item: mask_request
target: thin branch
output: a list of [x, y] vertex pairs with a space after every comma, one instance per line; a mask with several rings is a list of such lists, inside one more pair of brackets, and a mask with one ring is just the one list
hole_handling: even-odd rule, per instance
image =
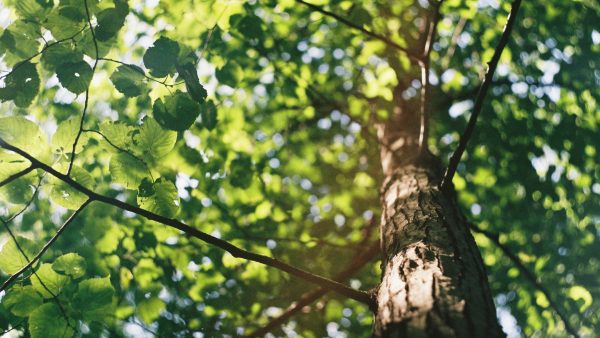
[[32, 203], [35, 198], [37, 195], [41, 186], [43, 179], [46, 174], [45, 171], [42, 176], [39, 178], [38, 183], [35, 188], [32, 196], [22, 209], [16, 213], [6, 220], [7, 224], [11, 222], [17, 217], [26, 211]]
[[0, 292], [5, 290], [13, 281], [19, 277], [41, 258], [41, 257], [61, 235], [65, 231], [75, 218], [92, 200], [88, 199], [69, 217], [57, 231], [55, 234], [29, 262], [18, 271], [12, 275], [4, 282], [0, 288]]
[[[289, 306], [287, 310], [279, 316], [271, 321], [261, 328], [253, 332], [246, 336], [248, 338], [256, 338], [263, 337], [268, 333], [278, 328], [286, 322], [294, 315], [301, 311], [304, 307], [309, 305], [330, 291], [322, 287], [306, 293], [296, 302]], [[346, 280], [356, 273], [374, 258], [380, 251], [380, 244], [376, 242], [368, 247], [366, 251], [359, 254], [352, 260], [351, 264], [338, 274], [334, 279], [341, 282]]]
[[68, 166], [67, 175], [69, 175], [72, 169], [74, 163], [77, 144], [83, 132], [83, 128], [88, 107], [89, 103], [89, 91], [94, 74], [96, 70], [98, 64], [99, 52], [98, 44], [96, 38], [93, 26], [91, 22], [91, 18], [87, 0], [84, 0], [85, 10], [86, 10], [87, 20], [90, 30], [95, 49], [95, 57], [94, 62], [92, 68], [92, 73], [90, 81], [86, 88], [85, 95], [84, 107], [82, 113], [81, 119], [78, 132], [73, 143], [70, 161]]
[[428, 111], [426, 106], [427, 104], [427, 98], [429, 83], [430, 55], [437, 28], [438, 23], [440, 19], [440, 10], [443, 0], [441, 0], [434, 5], [432, 18], [429, 20], [427, 36], [424, 44], [422, 57], [419, 63], [421, 70], [421, 83], [420, 122], [419, 145], [420, 152], [422, 152], [428, 149], [427, 140], [428, 142], [429, 120]]
[[[76, 328], [72, 326], [66, 311], [60, 302], [57, 295], [51, 290], [41, 278], [38, 274], [37, 271], [33, 270], [33, 274], [37, 279], [42, 287], [51, 295], [54, 301], [57, 305], [63, 316], [67, 322], [68, 326], [74, 329]], [[4, 227], [15, 244], [18, 250], [23, 256], [27, 262], [33, 264], [24, 250], [19, 243], [16, 236], [10, 228], [8, 224], [9, 221], [0, 220]], [[8, 286], [8, 284], [2, 286], [3, 288]], [[7, 280], [5, 283], [9, 282]]]
[[446, 54], [440, 63], [443, 69], [447, 68], [455, 52], [459, 37], [463, 30], [466, 24], [467, 18], [461, 17], [454, 30], [451, 39], [450, 45], [447, 50]]
[[24, 64], [29, 61], [45, 52], [48, 49], [63, 42], [74, 39], [75, 37], [86, 29], [86, 26], [85, 26], [72, 36], [62, 39], [58, 40], [49, 44], [47, 44], [38, 52], [23, 60], [18, 63], [8, 72], [0, 77], [0, 81], [1, 80], [13, 73], [13, 72], [19, 68]]
[[127, 154], [144, 164], [145, 167], [148, 172], [149, 176], [154, 180], [153, 176], [148, 164], [141, 158], [137, 156], [130, 151], [124, 148], [120, 147], [116, 145], [105, 135], [101, 132], [97, 130], [89, 129], [82, 129], [83, 132], [94, 133], [99, 135], [108, 143], [117, 150], [119, 151]]
[[347, 26], [357, 30], [371, 37], [383, 42], [389, 46], [402, 52], [406, 54], [413, 62], [417, 63], [420, 61], [420, 57], [414, 54], [406, 48], [401, 46], [387, 37], [373, 32], [362, 27], [348, 20], [337, 14], [324, 9], [323, 7], [309, 3], [303, 0], [296, 0], [296, 2], [300, 3], [310, 8], [315, 11], [320, 13], [326, 16], [333, 18]]
[[549, 304], [563, 322], [567, 331], [572, 335], [576, 337], [580, 337], [576, 329], [571, 326], [566, 315], [562, 311], [556, 302], [551, 297], [547, 289], [538, 281], [536, 277], [524, 264], [517, 255], [516, 255], [505, 245], [500, 242], [499, 235], [480, 228], [476, 225], [471, 223], [469, 225], [472, 230], [485, 236], [501, 249], [504, 254], [509, 258], [521, 273], [533, 286], [545, 296]]
[[26, 175], [36, 168], [35, 167], [34, 165], [30, 165], [29, 167], [10, 176], [0, 182], [0, 187], [10, 183], [15, 180], [20, 178]]
[[68, 176], [39, 161], [26, 152], [16, 147], [9, 144], [0, 137], [0, 147], [14, 152], [27, 159], [43, 170], [77, 190], [86, 195], [92, 201], [99, 201], [136, 214], [150, 220], [158, 222], [181, 231], [191, 236], [218, 247], [228, 252], [233, 256], [264, 264], [286, 272], [297, 277], [337, 292], [347, 297], [369, 305], [373, 305], [373, 300], [368, 292], [357, 290], [349, 287], [343, 284], [321, 276], [313, 274], [278, 260], [274, 258], [254, 253], [240, 248], [224, 240], [210, 235], [182, 222], [159, 215], [124, 202], [98, 193], [85, 187]]
[[[158, 83], [166, 87], [174, 87], [181, 84], [185, 83], [184, 81], [180, 81], [172, 83], [166, 83], [166, 78], [162, 81], [158, 79], [154, 78], [143, 73], [142, 75], [147, 79], [154, 82]], [[139, 71], [140, 70], [137, 66], [118, 60], [109, 58], [101, 57], [97, 59], [100, 61], [104, 61], [116, 63], [127, 67], [135, 71]]]
[[483, 102], [488, 90], [492, 83], [494, 73], [504, 49], [508, 42], [510, 34], [515, 22], [521, 2], [521, 0], [514, 0], [505, 28], [491, 60], [488, 64], [489, 66], [482, 84], [477, 95], [473, 110], [464, 133], [461, 137], [457, 148], [450, 159], [449, 164], [441, 183], [441, 187], [445, 188], [449, 187], [451, 183], [461, 158], [472, 135], [479, 115], [483, 106]]

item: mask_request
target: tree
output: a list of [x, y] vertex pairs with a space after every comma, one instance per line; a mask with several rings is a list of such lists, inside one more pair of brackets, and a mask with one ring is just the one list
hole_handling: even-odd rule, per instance
[[389, 1], [99, 1], [3, 0], [0, 39], [3, 69], [0, 97], [0, 201], [4, 239], [0, 251], [0, 269], [3, 273], [0, 320], [3, 329], [33, 337], [110, 336], [274, 336], [477, 337], [524, 336], [594, 336], [599, 328], [599, 286], [600, 180], [598, 146], [600, 33], [594, 28], [600, 17], [600, 5], [593, 1]]

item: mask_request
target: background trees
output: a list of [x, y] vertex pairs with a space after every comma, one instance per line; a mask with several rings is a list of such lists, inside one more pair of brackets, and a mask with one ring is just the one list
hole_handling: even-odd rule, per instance
[[[401, 97], [407, 105], [420, 105], [419, 69], [398, 48], [419, 52], [431, 6], [425, 1], [319, 1], [314, 8], [301, 1], [153, 1], [3, 1], [0, 50], [3, 54], [0, 137], [5, 141], [0, 161], [4, 245], [0, 253], [0, 268], [7, 279], [28, 263], [52, 237], [56, 239], [44, 254], [10, 284], [1, 301], [2, 328], [40, 336], [103, 335], [243, 335], [266, 327], [296, 301], [305, 299], [306, 308], [272, 328], [275, 335], [328, 336], [370, 336], [372, 315], [365, 305], [337, 294], [314, 290], [315, 286], [279, 270], [233, 256], [194, 237], [193, 228], [244, 250], [278, 259], [321, 276], [336, 277], [355, 288], [367, 289], [379, 283], [377, 228], [380, 215], [379, 189], [382, 179], [375, 123], [386, 119], [394, 105], [394, 88], [407, 86]], [[501, 319], [507, 331], [533, 336], [593, 335], [598, 326], [598, 258], [598, 140], [599, 51], [598, 6], [594, 1], [524, 2], [509, 43], [502, 56], [473, 139], [453, 180], [462, 206], [473, 222]], [[430, 148], [445, 160], [457, 146], [486, 67], [496, 47], [511, 4], [506, 1], [443, 1], [437, 35], [431, 54], [430, 91], [426, 105], [431, 117]], [[189, 225], [185, 233], [130, 213], [142, 212], [131, 205]], [[89, 196], [76, 189], [77, 183], [91, 193], [127, 203], [115, 207], [97, 200], [85, 205]], [[6, 144], [13, 145], [33, 156], [27, 161]], [[322, 286], [353, 293], [341, 285], [329, 283]], [[51, 168], [72, 178], [48, 173]]]

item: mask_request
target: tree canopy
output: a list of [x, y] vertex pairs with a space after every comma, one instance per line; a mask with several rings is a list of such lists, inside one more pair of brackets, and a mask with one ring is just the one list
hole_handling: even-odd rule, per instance
[[[512, 2], [499, 0], [391, 1], [369, 0], [177, 0], [0, 0], [0, 271], [0, 332], [35, 337], [234, 337], [269, 332], [274, 336], [329, 337], [365, 337], [371, 334], [373, 320], [365, 291], [377, 286], [381, 278], [378, 225], [381, 214], [380, 187], [383, 180], [379, 147], [376, 125], [387, 119], [399, 99], [428, 113], [428, 147], [448, 164], [481, 97], [481, 114], [452, 180], [486, 265], [500, 323], [510, 337], [595, 337], [600, 329], [600, 153], [600, 5], [594, 0], [523, 1], [489, 84], [486, 96], [477, 95], [501, 39]], [[429, 42], [428, 65], [422, 64], [421, 47]], [[393, 93], [400, 86], [406, 89], [398, 96]]]

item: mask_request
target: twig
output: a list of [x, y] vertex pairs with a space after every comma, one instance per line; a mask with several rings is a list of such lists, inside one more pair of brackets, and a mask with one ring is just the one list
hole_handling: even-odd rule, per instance
[[91, 18], [87, 0], [84, 0], [85, 10], [86, 10], [87, 20], [91, 33], [95, 49], [95, 57], [94, 62], [92, 68], [92, 73], [90, 81], [86, 89], [85, 94], [84, 108], [83, 109], [79, 128], [78, 132], [73, 143], [70, 161], [68, 166], [67, 175], [69, 175], [72, 169], [74, 163], [77, 144], [83, 132], [83, 127], [89, 103], [89, 91], [91, 84], [96, 68], [98, 64], [99, 52], [98, 45], [95, 34], [93, 26], [91, 22]]
[[69, 217], [57, 231], [55, 234], [31, 260], [24, 266], [18, 271], [12, 275], [4, 282], [0, 288], [0, 292], [5, 290], [12, 282], [20, 276], [26, 271], [41, 258], [41, 257], [60, 236], [67, 228], [72, 222], [75, 218], [92, 200], [88, 199]]
[[[163, 80], [160, 80], [147, 75], [145, 73], [141, 73], [145, 78], [149, 80], [160, 84], [166, 87], [174, 87], [181, 84], [185, 83], [185, 81], [180, 81], [172, 83], [167, 83]], [[104, 61], [111, 62], [123, 65], [136, 71], [137, 71], [141, 70], [136, 66], [119, 60], [109, 58], [101, 57], [97, 59], [100, 61]]]
[[419, 65], [421, 69], [421, 84], [420, 121], [419, 144], [419, 149], [422, 153], [428, 149], [427, 143], [428, 139], [429, 123], [429, 119], [427, 107], [426, 108], [429, 83], [430, 55], [433, 43], [437, 29], [437, 25], [440, 19], [440, 10], [443, 0], [441, 0], [434, 6], [433, 13], [433, 17], [429, 20], [427, 36], [424, 44], [422, 56]]
[[539, 282], [538, 282], [536, 277], [524, 264], [508, 247], [500, 242], [499, 235], [480, 228], [476, 225], [471, 223], [469, 225], [472, 230], [485, 236], [501, 249], [504, 254], [514, 263], [517, 268], [531, 284], [545, 296], [549, 304], [557, 314], [563, 322], [567, 331], [575, 337], [579, 337], [577, 331], [569, 322], [567, 317], [552, 298], [546, 288]]
[[371, 37], [381, 41], [387, 44], [387, 45], [404, 53], [408, 56], [410, 60], [416, 63], [420, 62], [420, 57], [414, 54], [406, 48], [401, 46], [387, 37], [373, 32], [355, 24], [348, 20], [335, 13], [325, 10], [323, 7], [309, 3], [303, 0], [296, 0], [296, 2], [300, 3], [326, 16], [333, 18], [347, 26], [360, 31], [365, 34]]
[[101, 132], [97, 130], [87, 129], [82, 129], [83, 132], [94, 133], [99, 135], [110, 145], [119, 151], [127, 154], [139, 161], [144, 165], [151, 179], [154, 180], [153, 176], [148, 164], [141, 158], [137, 156], [130, 151], [124, 148], [120, 147], [116, 145], [105, 135]]
[[12, 222], [15, 218], [22, 214], [31, 204], [37, 195], [41, 186], [43, 179], [46, 174], [45, 171], [42, 176], [39, 179], [38, 183], [35, 188], [34, 192], [31, 198], [21, 210], [16, 213], [6, 220], [7, 224], [8, 223]]
[[168, 218], [126, 203], [117, 199], [102, 195], [85, 187], [71, 178], [70, 176], [61, 173], [46, 164], [39, 161], [26, 152], [16, 147], [9, 144], [0, 137], [0, 147], [14, 152], [29, 160], [41, 169], [75, 189], [88, 196], [90, 201], [99, 201], [136, 214], [150, 220], [158, 222], [181, 231], [191, 236], [218, 247], [230, 253], [232, 256], [249, 260], [264, 264], [286, 272], [297, 277], [337, 292], [347, 297], [369, 305], [373, 305], [373, 301], [369, 293], [351, 288], [341, 283], [332, 280], [306, 271], [283, 262], [271, 257], [254, 253], [240, 248], [226, 241], [208, 234], [177, 220]]
[[[51, 290], [49, 288], [46, 284], [41, 278], [35, 270], [33, 270], [33, 275], [37, 278], [41, 285], [52, 297], [54, 301], [57, 305], [63, 316], [67, 322], [68, 326], [76, 330], [71, 324], [68, 316], [66, 311], [60, 302], [57, 295]], [[3, 225], [8, 233], [15, 244], [20, 253], [21, 253], [28, 263], [34, 264], [29, 258], [28, 256], [17, 240], [17, 238], [10, 228], [7, 221], [1, 220], [0, 221]], [[3, 288], [7, 286], [3, 285]], [[9, 282], [7, 280], [5, 283]]]
[[[302, 295], [298, 301], [289, 306], [287, 310], [279, 316], [261, 328], [253, 332], [246, 336], [248, 338], [256, 338], [263, 337], [268, 333], [276, 329], [283, 324], [290, 318], [304, 308], [327, 293], [327, 289], [321, 287]], [[353, 275], [373, 259], [380, 252], [380, 244], [375, 242], [363, 253], [359, 254], [352, 261], [350, 265], [336, 276], [334, 279], [338, 281], [344, 281]]]
[[63, 39], [58, 40], [49, 44], [47, 44], [38, 52], [23, 60], [18, 63], [8, 72], [0, 77], [0, 81], [1, 80], [13, 73], [16, 70], [22, 66], [22, 65], [45, 52], [48, 49], [63, 42], [74, 39], [76, 36], [86, 29], [86, 25], [82, 28], [78, 32], [71, 36]]
[[441, 188], [449, 188], [461, 158], [471, 137], [483, 105], [483, 101], [492, 82], [494, 73], [500, 59], [502, 52], [507, 44], [509, 39], [510, 34], [515, 22], [521, 2], [521, 0], [514, 0], [505, 28], [491, 60], [488, 64], [489, 66], [482, 84], [477, 95], [474, 107], [466, 128], [460, 139], [458, 147], [450, 158], [449, 164], [441, 183]]
[[0, 182], [0, 187], [10, 183], [15, 180], [26, 175], [36, 168], [35, 167], [34, 165], [31, 165], [25, 169], [14, 174], [5, 179]]

